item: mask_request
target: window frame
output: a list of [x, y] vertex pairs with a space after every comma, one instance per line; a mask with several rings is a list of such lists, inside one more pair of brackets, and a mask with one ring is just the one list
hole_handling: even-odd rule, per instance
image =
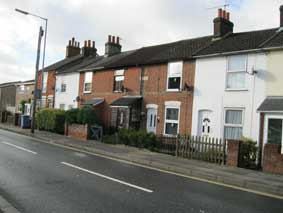
[[[93, 72], [85, 72], [84, 76], [84, 80], [83, 93], [91, 93], [92, 91], [92, 86], [93, 76]], [[86, 80], [87, 73], [91, 73], [91, 80], [89, 81], [90, 80]], [[86, 84], [90, 84], [90, 90], [86, 90]]]
[[[180, 92], [182, 90], [183, 70], [183, 61], [176, 61], [172, 62], [168, 62], [167, 67], [167, 76], [166, 91], [169, 92]], [[181, 63], [181, 67], [182, 67], [180, 76], [170, 76], [170, 64], [174, 64], [175, 63]], [[176, 77], [180, 77], [180, 84], [179, 89], [172, 89], [168, 88], [169, 86], [169, 78], [173, 78]]]
[[[247, 72], [248, 60], [248, 55], [230, 55], [232, 56], [227, 56], [226, 59], [226, 74], [225, 87], [226, 91], [243, 91], [248, 90], [247, 87], [247, 74], [246, 76]], [[237, 73], [244, 73], [245, 75], [245, 86], [242, 88], [228, 88], [228, 79], [229, 74], [234, 74]], [[239, 56], [243, 56], [245, 59], [245, 67], [244, 65], [245, 69], [243, 70], [239, 69], [233, 70], [229, 70], [229, 59], [235, 57], [236, 57]]]
[[[66, 110], [65, 109], [66, 104], [62, 103], [59, 104], [59, 109], [63, 110]], [[64, 106], [64, 108], [62, 109], [61, 106]]]
[[[121, 70], [115, 70], [114, 73], [113, 89], [114, 94], [115, 93], [119, 93], [124, 91], [122, 91], [123, 84], [124, 86], [125, 76], [125, 70], [123, 69], [119, 69]], [[116, 82], [121, 82], [122, 82], [122, 86], [121, 86], [120, 90], [116, 90]], [[117, 81], [116, 81], [116, 77], [123, 77], [123, 80]]]
[[[60, 91], [62, 93], [66, 93], [67, 89], [67, 84], [65, 82], [61, 82]], [[65, 90], [63, 92], [62, 87], [64, 84], [65, 86]]]
[[[180, 111], [181, 107], [179, 106], [169, 105], [165, 105], [164, 120], [164, 130], [163, 132], [164, 136], [175, 137], [179, 134], [180, 120]], [[174, 123], [178, 125], [177, 128], [177, 133], [176, 135], [168, 134], [166, 132], [166, 124], [169, 123]], [[169, 119], [167, 119], [167, 109], [178, 109], [178, 121]]]
[[[224, 110], [224, 114], [223, 129], [223, 137], [226, 141], [225, 136], [225, 127], [236, 128], [242, 128], [242, 132], [243, 134], [244, 126], [244, 118], [245, 108], [236, 108], [238, 107], [233, 108], [232, 106], [232, 108], [228, 107], [230, 108], [225, 108]], [[241, 121], [242, 120], [241, 124], [232, 124], [226, 123], [226, 112], [229, 111], [242, 111], [242, 117]]]

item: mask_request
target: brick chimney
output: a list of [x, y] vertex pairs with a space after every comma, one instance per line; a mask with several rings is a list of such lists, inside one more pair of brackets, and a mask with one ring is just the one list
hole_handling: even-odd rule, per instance
[[82, 53], [84, 57], [93, 56], [95, 57], [97, 54], [97, 49], [95, 47], [95, 41], [87, 40], [89, 41], [85, 40], [84, 43], [84, 47], [82, 49]]
[[69, 39], [69, 42], [66, 48], [66, 58], [72, 57], [80, 54], [80, 43], [75, 41], [75, 40], [74, 36], [70, 41]]
[[113, 36], [109, 35], [108, 37], [108, 41], [109, 42], [105, 43], [105, 56], [109, 56], [119, 53], [121, 53], [122, 46], [120, 44], [120, 38], [118, 37]]
[[228, 12], [225, 11], [227, 10], [218, 9], [218, 17], [215, 18], [213, 22], [214, 22], [214, 37], [218, 38], [221, 37], [222, 37], [228, 33], [233, 33], [233, 29], [234, 25], [230, 20], [230, 13]]
[[281, 5], [280, 8], [280, 27], [283, 27], [283, 5]]

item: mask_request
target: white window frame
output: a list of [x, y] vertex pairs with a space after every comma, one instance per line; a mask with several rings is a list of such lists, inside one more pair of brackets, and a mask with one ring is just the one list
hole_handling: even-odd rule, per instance
[[[59, 104], [59, 109], [64, 110], [65, 110], [66, 104], [62, 103]], [[61, 108], [61, 106], [64, 106], [64, 108]]]
[[[248, 59], [248, 55], [233, 55], [231, 56], [227, 56], [226, 61], [226, 74], [225, 89], [228, 91], [240, 91], [247, 90], [247, 69]], [[245, 73], [245, 84], [244, 88], [228, 88], [228, 75], [231, 73]], [[236, 56], [241, 56], [245, 57], [245, 69], [243, 70], [229, 70], [229, 62], [230, 58], [234, 57], [238, 57]]]
[[[167, 101], [169, 102], [165, 102], [165, 106], [164, 119], [164, 130], [163, 132], [164, 136], [175, 137], [179, 134], [180, 122], [180, 117], [181, 103], [177, 101]], [[170, 134], [166, 134], [166, 123], [174, 123], [178, 124], [177, 130], [177, 134], [175, 135]], [[178, 121], [174, 120], [166, 119], [167, 113], [167, 109], [178, 109]]]
[[[67, 91], [67, 86], [66, 82], [61, 82], [60, 89], [61, 94], [62, 93], [66, 93]], [[65, 85], [65, 91], [62, 91], [62, 86]]]
[[[167, 78], [166, 91], [171, 92], [177, 92], [181, 91], [182, 87], [182, 83], [183, 67], [183, 61], [177, 61], [173, 62], [169, 62], [167, 65]], [[180, 75], [170, 75], [170, 65], [175, 63], [181, 63], [181, 68], [182, 66], [181, 73]], [[169, 78], [173, 78], [174, 77], [180, 77], [180, 84], [179, 89], [171, 89], [167, 88], [169, 87]]]
[[[283, 122], [283, 115], [281, 114], [267, 114], [265, 115], [264, 124], [264, 144], [267, 144], [268, 135], [268, 131], [269, 119], [281, 119], [282, 121]], [[283, 154], [283, 123], [282, 124], [282, 134], [281, 149], [281, 154]]]
[[[86, 72], [84, 76], [84, 85], [83, 92], [86, 93], [91, 93], [92, 91], [92, 86], [93, 72]], [[88, 73], [90, 73], [91, 77], [91, 80], [86, 80], [87, 74]], [[85, 90], [86, 88], [85, 84], [86, 86], [86, 84], [90, 84], [90, 90]]]
[[113, 88], [114, 86], [114, 92], [123, 92], [119, 90], [117, 90], [115, 89], [116, 81], [116, 77], [121, 77], [124, 79], [122, 80], [124, 83], [125, 77], [124, 73], [125, 75], [125, 70], [123, 69], [119, 69], [121, 70], [115, 70], [114, 75], [114, 80], [113, 84], [114, 82]]
[[[225, 136], [225, 127], [243, 128], [242, 129], [242, 134], [244, 130], [244, 119], [245, 109], [243, 108], [225, 108], [224, 110], [224, 114], [223, 129], [223, 137], [226, 141]], [[242, 111], [242, 123], [240, 124], [226, 124], [226, 112], [228, 111]]]

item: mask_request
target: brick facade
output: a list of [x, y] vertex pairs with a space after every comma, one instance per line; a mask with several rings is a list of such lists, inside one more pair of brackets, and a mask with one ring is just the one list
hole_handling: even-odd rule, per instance
[[281, 154], [280, 149], [281, 151], [281, 146], [276, 144], [265, 144], [264, 148], [263, 159], [263, 171], [266, 172], [274, 173], [279, 174], [283, 174], [283, 154]]
[[[56, 71], [54, 70], [50, 71], [48, 71], [47, 83], [46, 92], [44, 92], [42, 93], [42, 97], [46, 97], [45, 102], [46, 107], [54, 108], [54, 99], [55, 95], [56, 77]], [[42, 74], [41, 70], [38, 74], [37, 88], [41, 90], [42, 88]]]
[[[28, 102], [33, 99], [33, 93], [34, 87], [34, 83], [31, 83], [27, 84], [19, 84], [17, 85], [16, 94], [16, 105], [15, 103], [16, 108], [16, 112], [19, 112], [19, 106], [22, 100], [26, 100], [24, 101]], [[24, 86], [23, 90], [21, 90], [21, 85], [25, 85]]]
[[[102, 105], [104, 110], [100, 110], [100, 116], [105, 126], [111, 126], [111, 111], [110, 104], [115, 100], [123, 96], [129, 95], [133, 96], [138, 95], [142, 95], [143, 99], [142, 104], [141, 128], [146, 129], [146, 104], [154, 104], [158, 105], [158, 113], [157, 130], [156, 134], [161, 135], [164, 133], [165, 101], [178, 101], [181, 103], [180, 110], [179, 129], [179, 133], [191, 133], [192, 111], [193, 93], [188, 91], [168, 92], [166, 91], [167, 85], [167, 74], [168, 64], [161, 64], [159, 65], [150, 65], [142, 67], [134, 67], [125, 69], [124, 76], [124, 88], [126, 88], [126, 92], [118, 93], [113, 92], [114, 80], [114, 70], [107, 70], [97, 71], [93, 73], [92, 86], [92, 93], [83, 93], [84, 85], [84, 73], [80, 74], [79, 92], [80, 100], [80, 107], [85, 102], [94, 98], [103, 98], [106, 100]], [[195, 61], [187, 61], [183, 63], [183, 70], [181, 88], [183, 88], [185, 83], [190, 86], [194, 86]]]
[[228, 166], [232, 166], [237, 167], [239, 165], [239, 161], [240, 145], [241, 141], [229, 140], [227, 142], [227, 164]]
[[68, 136], [79, 139], [83, 140], [87, 140], [88, 138], [88, 125], [74, 124], [69, 124], [65, 125], [65, 135]]

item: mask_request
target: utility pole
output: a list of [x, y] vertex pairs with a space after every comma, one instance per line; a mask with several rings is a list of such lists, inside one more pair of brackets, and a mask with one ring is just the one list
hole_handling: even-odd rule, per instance
[[40, 56], [41, 40], [43, 36], [44, 32], [41, 26], [40, 25], [39, 32], [38, 41], [37, 54], [36, 63], [35, 80], [35, 85], [33, 95], [34, 96], [33, 99], [32, 116], [31, 123], [31, 133], [34, 133], [35, 125], [35, 115], [37, 102], [38, 94], [38, 74], [39, 68]]

